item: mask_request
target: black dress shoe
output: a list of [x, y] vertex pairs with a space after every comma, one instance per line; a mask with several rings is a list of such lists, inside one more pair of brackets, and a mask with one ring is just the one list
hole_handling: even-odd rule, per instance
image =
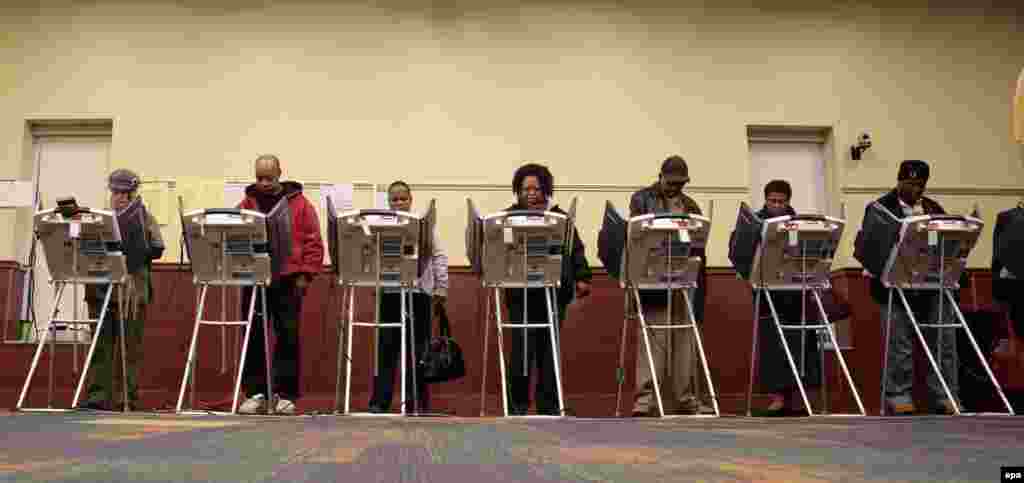
[[388, 412], [388, 409], [383, 407], [383, 406], [375, 404], [371, 404], [369, 407], [369, 412], [375, 414], [379, 414]]
[[523, 416], [527, 415], [527, 408], [514, 406], [510, 406], [508, 412], [509, 416]]
[[757, 409], [751, 409], [751, 416], [756, 417], [781, 417], [787, 415], [787, 408], [784, 406], [780, 407]]
[[106, 406], [103, 402], [99, 401], [81, 401], [77, 407], [78, 410], [92, 410], [99, 411], [106, 410]]
[[100, 396], [90, 396], [84, 400], [80, 401], [76, 409], [83, 410], [104, 410], [108, 409], [108, 404], [104, 397]]

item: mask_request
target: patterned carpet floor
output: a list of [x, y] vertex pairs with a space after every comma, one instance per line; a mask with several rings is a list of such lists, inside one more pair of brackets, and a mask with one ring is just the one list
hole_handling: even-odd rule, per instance
[[0, 481], [118, 481], [125, 482], [174, 481], [405, 482], [476, 483], [575, 481], [641, 482], [656, 481], [775, 481], [798, 482], [855, 481], [999, 482], [999, 466], [1024, 465], [1024, 418], [999, 417], [829, 418], [758, 419], [748, 418], [645, 420], [410, 418], [405, 419], [328, 416], [277, 417], [183, 416], [164, 414], [64, 413], [0, 413]]

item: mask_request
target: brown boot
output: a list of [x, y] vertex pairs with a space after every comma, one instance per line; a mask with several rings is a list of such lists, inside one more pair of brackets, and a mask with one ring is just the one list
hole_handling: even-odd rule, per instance
[[886, 403], [889, 414], [899, 416], [910, 415], [914, 414], [915, 410], [915, 406], [911, 403], [901, 402], [895, 403], [888, 400]]

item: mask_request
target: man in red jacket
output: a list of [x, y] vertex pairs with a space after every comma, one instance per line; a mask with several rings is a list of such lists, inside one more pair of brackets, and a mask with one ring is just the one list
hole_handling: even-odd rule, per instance
[[[277, 413], [291, 414], [295, 412], [294, 401], [300, 397], [300, 350], [299, 323], [303, 298], [314, 277], [322, 270], [324, 251], [317, 214], [314, 207], [302, 193], [302, 184], [291, 181], [280, 182], [282, 170], [277, 156], [263, 155], [255, 160], [256, 183], [246, 187], [245, 198], [238, 207], [268, 214], [268, 229], [273, 277], [271, 285], [267, 290], [267, 309], [272, 320], [275, 337], [273, 360], [273, 388], [276, 393], [272, 399], [266, 395], [266, 372], [263, 362], [265, 358], [262, 317], [256, 317], [252, 327], [252, 337], [248, 345], [246, 366], [243, 375], [243, 388], [248, 398], [239, 408], [239, 413], [250, 414], [264, 411], [269, 401]], [[248, 310], [248, 300], [252, 291], [250, 287], [243, 296], [244, 311]], [[261, 311], [262, 301], [256, 300], [257, 314]]]

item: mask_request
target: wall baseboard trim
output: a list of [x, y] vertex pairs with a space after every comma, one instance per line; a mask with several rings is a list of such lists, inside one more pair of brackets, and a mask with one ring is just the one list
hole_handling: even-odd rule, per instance
[[[442, 183], [409, 183], [414, 191], [459, 192], [510, 192], [510, 185], [506, 183], [458, 182], [444, 182]], [[559, 184], [556, 191], [565, 192], [631, 193], [647, 187], [650, 184], [640, 185], [606, 184]], [[741, 186], [709, 185], [692, 185], [685, 188], [688, 193], [719, 194], [749, 194], [749, 188]], [[356, 191], [373, 191], [385, 188], [387, 183], [376, 184], [363, 181], [350, 182]], [[173, 179], [153, 178], [143, 178], [143, 184], [164, 184], [170, 189], [177, 189], [177, 181]], [[244, 178], [228, 177], [223, 179], [226, 185], [237, 186], [244, 186], [250, 184], [251, 180]], [[307, 188], [317, 189], [336, 183], [325, 181], [306, 181], [298, 180]]]
[[[975, 186], [929, 186], [927, 192], [932, 195], [967, 196], [1024, 197], [1024, 188], [1008, 186]], [[420, 191], [449, 192], [510, 192], [510, 185], [503, 183], [461, 182], [445, 182], [443, 183], [410, 183], [412, 189]], [[632, 193], [649, 186], [649, 184], [641, 185], [610, 184], [559, 184], [556, 189], [561, 192]], [[750, 195], [750, 187], [719, 185], [691, 185], [686, 188], [687, 193], [704, 194], [717, 194]], [[891, 190], [894, 186], [868, 185], [847, 185], [840, 188], [840, 195], [881, 195]], [[362, 181], [351, 182], [355, 191], [374, 191], [385, 188], [386, 184], [378, 184]], [[160, 178], [143, 178], [142, 184], [162, 184], [172, 190], [177, 188], [177, 180]], [[228, 177], [223, 179], [226, 185], [235, 186], [244, 186], [253, 182], [249, 179]], [[305, 187], [318, 190], [322, 187], [336, 184], [328, 181], [300, 181]]]
[[[979, 186], [928, 186], [926, 195], [971, 196], [989, 196], [1024, 197], [1024, 188], [1019, 187], [999, 186]], [[841, 188], [842, 194], [865, 195], [863, 194], [876, 195], [880, 195], [888, 192], [893, 189], [893, 186], [848, 185]]]

